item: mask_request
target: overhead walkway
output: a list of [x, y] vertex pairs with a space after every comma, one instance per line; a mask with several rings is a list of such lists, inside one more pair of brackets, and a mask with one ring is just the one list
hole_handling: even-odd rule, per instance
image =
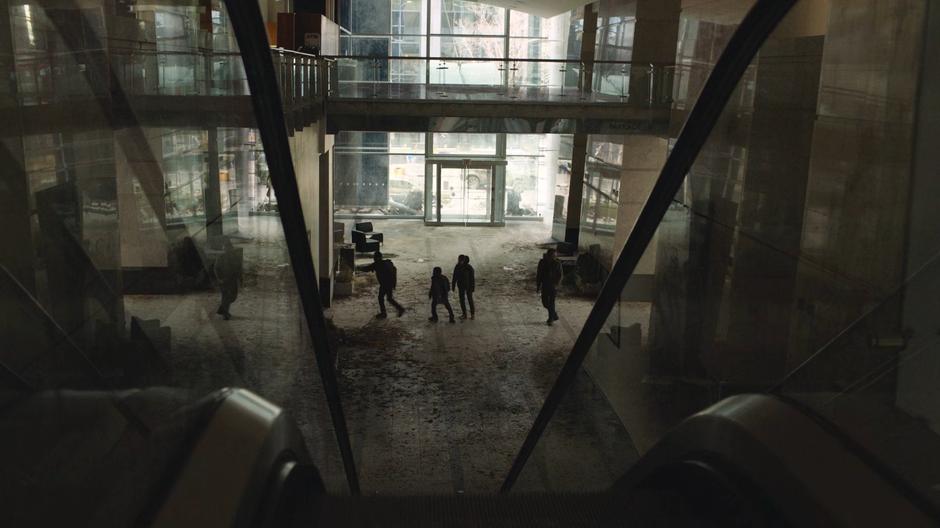
[[[673, 66], [606, 61], [593, 64], [597, 74], [575, 61], [429, 58], [420, 59], [421, 64], [439, 72], [483, 65], [497, 74], [493, 83], [468, 82], [458, 78], [444, 82], [394, 82], [362, 79], [386, 77], [391, 63], [407, 59], [386, 57], [320, 57], [279, 49], [272, 51], [289, 130], [300, 130], [325, 116], [328, 133], [359, 130], [410, 132], [599, 133], [665, 135], [669, 124]], [[111, 48], [112, 62], [103, 60], [100, 54], [87, 51], [58, 53], [51, 71], [47, 57], [18, 61], [17, 66], [26, 76], [50, 76], [49, 82], [23, 86], [18, 93], [20, 107], [0, 108], [0, 119], [7, 121], [21, 120], [26, 134], [39, 134], [65, 130], [75, 132], [105, 126], [183, 127], [197, 125], [228, 127], [249, 127], [253, 119], [244, 72], [229, 51], [172, 51]], [[528, 83], [516, 82], [507, 72], [520, 69], [543, 72]], [[157, 73], [167, 61], [181, 62], [173, 78]], [[355, 66], [365, 61], [377, 66], [367, 76]], [[566, 81], [564, 75], [571, 69], [573, 80]]]
[[[327, 66], [324, 95], [328, 131], [355, 130], [428, 132], [567, 133], [665, 134], [669, 122], [671, 85], [674, 68], [669, 65], [641, 64], [619, 61], [599, 61], [588, 67], [578, 61], [531, 59], [517, 60], [439, 57], [420, 58], [343, 56], [322, 58]], [[411, 62], [412, 69], [426, 72], [422, 82], [388, 82], [389, 71]], [[529, 81], [516, 81], [516, 72], [528, 73]], [[290, 53], [276, 49], [275, 54]]]

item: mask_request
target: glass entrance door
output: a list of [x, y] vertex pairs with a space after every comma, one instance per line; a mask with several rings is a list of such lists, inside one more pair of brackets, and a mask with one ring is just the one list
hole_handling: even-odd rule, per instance
[[490, 161], [464, 160], [429, 161], [428, 196], [427, 212], [425, 222], [431, 224], [495, 224], [503, 219], [495, 217], [495, 184], [497, 164]]

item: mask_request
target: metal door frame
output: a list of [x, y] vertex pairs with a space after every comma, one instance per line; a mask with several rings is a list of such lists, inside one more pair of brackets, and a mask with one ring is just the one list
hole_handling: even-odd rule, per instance
[[[434, 157], [426, 159], [425, 203], [426, 213], [424, 219], [425, 225], [432, 226], [456, 225], [469, 226], [505, 226], [505, 217], [501, 197], [505, 190], [505, 173], [506, 161], [493, 158]], [[490, 169], [489, 210], [489, 220], [479, 222], [461, 221], [443, 221], [441, 213], [441, 169]]]

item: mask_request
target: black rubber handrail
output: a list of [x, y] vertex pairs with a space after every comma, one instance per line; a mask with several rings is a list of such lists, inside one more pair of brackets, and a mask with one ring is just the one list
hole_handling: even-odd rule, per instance
[[611, 312], [684, 180], [686, 175], [707, 139], [746, 69], [765, 41], [797, 0], [758, 0], [741, 22], [715, 65], [686, 121], [654, 187], [612, 269], [559, 375], [549, 393], [503, 483], [500, 492], [505, 493], [510, 491], [536, 446], [541, 436], [577, 375], [593, 343], [606, 323]]
[[288, 140], [286, 120], [283, 112], [280, 90], [258, 3], [241, 0], [226, 0], [225, 2], [242, 57], [272, 182], [278, 201], [280, 217], [296, 282], [301, 299], [341, 456], [350, 493], [358, 496], [360, 488], [344, 414], [341, 404], [337, 380], [328, 338], [328, 331], [318, 288], [318, 276], [313, 262]]

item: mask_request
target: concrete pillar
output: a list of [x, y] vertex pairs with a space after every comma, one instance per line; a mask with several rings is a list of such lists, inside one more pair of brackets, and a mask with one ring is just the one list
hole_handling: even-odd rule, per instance
[[722, 379], [755, 382], [775, 380], [784, 375], [785, 361], [799, 260], [795, 256], [799, 254], [802, 235], [806, 188], [810, 167], [821, 62], [824, 39], [822, 35], [781, 37], [778, 32], [761, 48], [748, 144], [748, 153], [737, 221], [739, 229], [748, 236], [739, 236], [734, 248], [730, 280], [727, 341], [721, 360]]
[[596, 49], [597, 22], [598, 16], [596, 3], [592, 3], [584, 6], [584, 12], [582, 38], [582, 43], [580, 53], [580, 60], [583, 68], [582, 73], [582, 80], [580, 86], [584, 93], [588, 93], [592, 92], [593, 82], [593, 74]]
[[[97, 229], [93, 234], [89, 225], [84, 235], [87, 239], [98, 238], [94, 246], [114, 247], [114, 251], [103, 251], [95, 249], [92, 253], [98, 266], [105, 269], [119, 269], [123, 267], [161, 267], [167, 265], [167, 240], [164, 228], [166, 218], [163, 174], [158, 159], [162, 159], [162, 135], [166, 130], [154, 128], [146, 131], [122, 129], [114, 132], [114, 176], [95, 171], [86, 175], [79, 173], [78, 181], [82, 187], [89, 188], [98, 182], [105, 185], [107, 179], [113, 177], [117, 195], [119, 234], [116, 241], [109, 244], [107, 240], [110, 234], [106, 229]], [[141, 217], [156, 217], [158, 225], [142, 223]], [[109, 253], [113, 253], [114, 262], [110, 262]]]
[[650, 102], [650, 95], [671, 93], [671, 87], [668, 69], [675, 62], [681, 4], [681, 0], [638, 0], [636, 4], [636, 14], [629, 84], [629, 101], [634, 104], [646, 104]]
[[553, 213], [553, 199], [555, 192], [555, 180], [557, 175], [560, 143], [560, 135], [556, 134], [547, 134], [543, 140], [544, 147], [543, 154], [539, 168], [539, 180], [545, 183], [544, 188], [539, 190], [539, 201], [541, 206], [537, 212], [545, 218], [550, 219]]
[[576, 248], [578, 247], [580, 226], [581, 226], [585, 171], [586, 164], [587, 134], [583, 133], [576, 133], [573, 138], [572, 161], [569, 190], [565, 233], [564, 241]]
[[236, 213], [236, 221], [249, 216], [249, 212], [254, 206], [254, 199], [257, 183], [253, 178], [254, 164], [249, 143], [249, 129], [240, 128], [235, 130], [236, 143], [238, 147], [234, 155], [235, 174], [236, 174], [237, 203], [235, 207]]
[[[617, 221], [610, 267], [617, 258], [631, 232], [640, 213], [645, 204], [665, 162], [668, 152], [668, 139], [654, 136], [629, 135], [623, 137], [623, 157], [618, 202]], [[637, 266], [631, 279], [621, 297], [625, 300], [649, 301], [652, 294], [652, 284], [656, 261], [656, 237], [651, 242]]]
[[[812, 155], [805, 199], [805, 223], [796, 290], [796, 316], [791, 329], [787, 367], [798, 365], [877, 303], [882, 303], [905, 278], [906, 236], [911, 209], [911, 173], [914, 161], [912, 147], [916, 140], [914, 120], [918, 78], [924, 46], [924, 22], [928, 3], [920, 0], [831, 0], [820, 77], [819, 103], [813, 133]], [[897, 305], [891, 317], [883, 306], [878, 317], [868, 321], [873, 331], [899, 331], [901, 307]], [[845, 364], [836, 364], [837, 355], [830, 355], [842, 376], [850, 376]], [[868, 364], [858, 360], [855, 372], [860, 376]], [[826, 369], [822, 363], [817, 363], [818, 375]], [[868, 355], [876, 359], [881, 352]]]

